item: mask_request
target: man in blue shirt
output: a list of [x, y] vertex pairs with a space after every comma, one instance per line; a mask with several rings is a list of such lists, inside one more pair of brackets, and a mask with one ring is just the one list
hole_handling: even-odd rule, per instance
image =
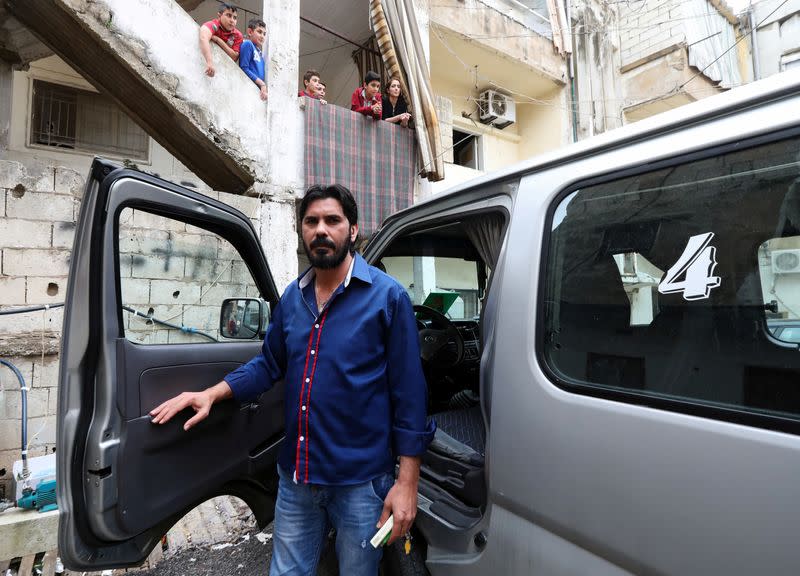
[[262, 48], [266, 33], [266, 25], [264, 21], [256, 18], [249, 21], [247, 27], [247, 31], [248, 39], [243, 42], [240, 48], [238, 61], [241, 68], [245, 73], [258, 87], [260, 91], [260, 96], [262, 100], [266, 100], [267, 96], [267, 88], [265, 72], [265, 64], [262, 55]]
[[[412, 304], [404, 288], [391, 277], [369, 265], [352, 248], [358, 233], [356, 202], [344, 186], [311, 186], [299, 206], [303, 244], [312, 266], [286, 289], [272, 317], [261, 354], [202, 393], [184, 393], [151, 411], [154, 423], [165, 423], [183, 408], [192, 407], [197, 413], [184, 424], [187, 430], [206, 417], [215, 402], [232, 397], [241, 401], [253, 399], [283, 378], [286, 388], [286, 437], [279, 456], [280, 485], [276, 509], [271, 575], [314, 573], [329, 525], [337, 529], [336, 547], [341, 575], [376, 575], [382, 551], [368, 544], [375, 531], [393, 513], [394, 523], [390, 543], [409, 530], [416, 514], [420, 459], [434, 435], [435, 425], [426, 421], [426, 387], [419, 356], [418, 337]], [[399, 473], [395, 481], [394, 466], [399, 456]]]

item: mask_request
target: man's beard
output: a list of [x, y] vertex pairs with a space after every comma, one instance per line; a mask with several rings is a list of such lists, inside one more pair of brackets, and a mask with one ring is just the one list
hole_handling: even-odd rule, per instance
[[[311, 264], [314, 268], [325, 269], [331, 269], [335, 268], [343, 262], [353, 246], [354, 245], [349, 234], [346, 239], [338, 249], [333, 241], [328, 238], [316, 238], [311, 242], [310, 246], [304, 243], [304, 249]], [[321, 247], [329, 248], [334, 251], [330, 254], [317, 254], [314, 249]]]

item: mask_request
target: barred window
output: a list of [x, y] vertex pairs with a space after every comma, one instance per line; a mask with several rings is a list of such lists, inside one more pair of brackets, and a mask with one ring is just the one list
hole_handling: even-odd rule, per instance
[[30, 144], [90, 152], [106, 153], [130, 158], [143, 159], [147, 157], [148, 147], [148, 135], [107, 96], [89, 91], [34, 79], [33, 92]]

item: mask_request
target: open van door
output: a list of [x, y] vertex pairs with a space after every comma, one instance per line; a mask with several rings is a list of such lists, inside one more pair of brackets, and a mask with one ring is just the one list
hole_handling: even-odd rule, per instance
[[[186, 433], [182, 426], [192, 413], [189, 409], [165, 425], [154, 425], [147, 413], [157, 405], [182, 391], [199, 391], [213, 385], [259, 352], [269, 304], [277, 303], [277, 292], [255, 231], [248, 217], [226, 204], [147, 175], [95, 159], [85, 191], [72, 255], [63, 330], [58, 399], [58, 459], [59, 549], [66, 565], [73, 571], [139, 565], [163, 535], [180, 518], [201, 502], [218, 495], [235, 495], [247, 502], [262, 527], [273, 519], [276, 488], [275, 464], [283, 433], [283, 385], [276, 386], [251, 405], [239, 405], [230, 400], [217, 405], [207, 419]], [[248, 315], [248, 330], [228, 330], [238, 324], [231, 311], [262, 306], [262, 315]], [[230, 298], [245, 301], [245, 306], [230, 305]]]

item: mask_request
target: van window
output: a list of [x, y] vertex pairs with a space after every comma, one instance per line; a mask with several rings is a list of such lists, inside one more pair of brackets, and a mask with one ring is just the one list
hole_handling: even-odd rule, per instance
[[706, 406], [721, 417], [745, 411], [761, 422], [800, 418], [800, 198], [800, 142], [794, 138], [662, 168], [571, 191], [552, 210], [543, 311], [542, 356], [550, 374], [558, 382], [589, 393], [612, 392], [614, 396], [686, 411], [686, 406]]
[[452, 319], [465, 320], [477, 320], [480, 312], [479, 286], [476, 262], [459, 258], [435, 256], [394, 256], [381, 259], [388, 274], [392, 276], [405, 287], [413, 304], [431, 307]]
[[[219, 328], [223, 301], [230, 298], [259, 297], [259, 292], [250, 271], [235, 248], [225, 239], [214, 233], [179, 220], [153, 214], [143, 210], [126, 207], [120, 212], [118, 226], [119, 281], [125, 336], [129, 341], [146, 345], [156, 344], [234, 342], [220, 337]], [[252, 325], [258, 325], [257, 320], [246, 319]]]

